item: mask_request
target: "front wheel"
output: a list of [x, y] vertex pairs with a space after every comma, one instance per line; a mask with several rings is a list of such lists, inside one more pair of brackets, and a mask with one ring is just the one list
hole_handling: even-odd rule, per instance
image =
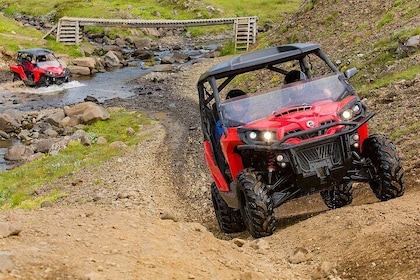
[[13, 73], [13, 77], [12, 81], [14, 82], [22, 80], [19, 74], [15, 73]]
[[378, 199], [384, 201], [404, 195], [404, 173], [399, 156], [398, 156], [396, 148], [391, 141], [384, 136], [375, 134], [368, 137], [363, 143], [362, 149], [364, 157], [368, 158], [372, 162], [373, 168], [373, 177], [369, 183], [372, 190]]
[[246, 226], [249, 232], [254, 238], [258, 238], [272, 235], [275, 232], [276, 228], [272, 197], [268, 194], [266, 185], [262, 181], [262, 177], [258, 172], [251, 169], [246, 169], [238, 174], [237, 178], [242, 195], [241, 200], [241, 212]]
[[353, 199], [353, 184], [350, 182], [344, 182], [341, 184], [334, 185], [332, 189], [324, 190], [320, 193], [323, 200], [329, 209], [335, 209], [343, 207], [352, 203]]
[[225, 201], [222, 198], [217, 188], [215, 183], [213, 182], [211, 186], [211, 195], [214, 209], [217, 221], [222, 232], [227, 233], [232, 233], [241, 232], [245, 230], [245, 226], [240, 211], [229, 207]]

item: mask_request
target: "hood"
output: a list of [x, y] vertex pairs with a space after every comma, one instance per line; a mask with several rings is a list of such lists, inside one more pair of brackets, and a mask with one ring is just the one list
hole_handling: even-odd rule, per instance
[[289, 134], [310, 129], [315, 128], [328, 123], [341, 121], [340, 120], [337, 114], [341, 107], [341, 102], [323, 101], [311, 106], [300, 106], [288, 108], [277, 112], [267, 118], [255, 121], [247, 125], [246, 128], [256, 129], [273, 130], [277, 131], [277, 138], [280, 139]]

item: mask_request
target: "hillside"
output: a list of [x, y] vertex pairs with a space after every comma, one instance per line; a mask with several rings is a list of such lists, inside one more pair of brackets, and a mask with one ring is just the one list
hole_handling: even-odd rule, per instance
[[[202, 154], [202, 138], [197, 107], [196, 81], [201, 73], [224, 58], [207, 59], [191, 66], [184, 72], [166, 76], [160, 85], [163, 93], [159, 96], [140, 95], [130, 100], [112, 100], [106, 106], [121, 106], [137, 112], [144, 112], [159, 122], [153, 130], [153, 136], [124, 155], [106, 162], [97, 167], [88, 168], [40, 188], [37, 193], [44, 193], [57, 186], [69, 195], [44, 208], [29, 210], [14, 209], [0, 212], [0, 234], [9, 233], [8, 237], [0, 239], [0, 279], [239, 279], [243, 280], [276, 279], [376, 279], [401, 279], [408, 280], [420, 278], [420, 205], [419, 177], [420, 160], [418, 156], [419, 135], [420, 77], [417, 71], [412, 78], [392, 79], [393, 75], [419, 65], [419, 51], [399, 57], [394, 55], [398, 45], [389, 38], [403, 30], [419, 28], [418, 1], [305, 1], [301, 11], [273, 28], [261, 44], [279, 44], [298, 41], [312, 41], [320, 43], [334, 61], [341, 61], [343, 67], [357, 65], [360, 69], [357, 84], [364, 95], [364, 100], [377, 115], [372, 119], [371, 131], [390, 135], [399, 150], [406, 173], [406, 194], [400, 198], [379, 203], [366, 185], [359, 184], [355, 192], [355, 200], [352, 205], [328, 212], [319, 197], [315, 195], [284, 204], [276, 210], [277, 231], [272, 236], [255, 240], [246, 233], [228, 235], [220, 233], [214, 216], [209, 193], [210, 179]], [[387, 12], [394, 15], [392, 20], [377, 29]], [[374, 83], [382, 77], [388, 77], [389, 82], [378, 88]], [[132, 83], [144, 84], [148, 77], [140, 77]], [[387, 64], [378, 64], [379, 57], [386, 58]]]

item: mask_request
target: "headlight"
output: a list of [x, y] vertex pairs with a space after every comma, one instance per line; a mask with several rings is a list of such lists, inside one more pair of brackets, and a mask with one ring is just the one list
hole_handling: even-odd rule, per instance
[[248, 144], [258, 144], [262, 145], [272, 143], [276, 138], [276, 131], [267, 131], [251, 130], [247, 130], [240, 133], [240, 134], [243, 141]]
[[348, 104], [339, 114], [340, 117], [342, 121], [350, 121], [356, 118], [364, 112], [364, 108], [362, 103], [361, 102], [357, 100]]
[[344, 110], [341, 115], [342, 119], [346, 121], [351, 120], [353, 116], [353, 114], [351, 110], [349, 109], [345, 110]]
[[274, 136], [272, 132], [268, 131], [267, 131], [263, 133], [263, 136], [264, 140], [269, 142], [270, 141], [274, 139]]

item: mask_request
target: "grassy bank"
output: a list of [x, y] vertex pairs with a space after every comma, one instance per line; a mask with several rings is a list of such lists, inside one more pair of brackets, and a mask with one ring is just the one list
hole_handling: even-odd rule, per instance
[[[137, 136], [127, 132], [127, 128], [133, 128], [137, 133], [141, 133], [144, 129], [153, 124], [149, 119], [142, 115], [137, 113], [132, 113], [121, 110], [114, 110], [111, 114], [110, 120], [97, 122], [82, 128], [86, 131], [92, 142], [92, 146], [85, 146], [77, 142], [70, 142], [67, 148], [63, 150], [58, 154], [53, 156], [47, 155], [38, 160], [29, 163], [8, 171], [0, 173], [0, 209], [17, 207], [28, 208], [38, 207], [44, 201], [53, 201], [58, 198], [67, 195], [62, 192], [58, 186], [48, 184], [53, 180], [67, 176], [71, 176], [72, 173], [87, 166], [94, 166], [110, 158], [121, 154], [127, 151], [130, 147], [144, 140], [147, 135]], [[118, 149], [110, 147], [109, 142], [122, 141], [129, 146], [127, 149]], [[109, 144], [97, 144], [96, 141], [99, 136], [105, 137]], [[49, 186], [40, 191], [40, 186]]]

